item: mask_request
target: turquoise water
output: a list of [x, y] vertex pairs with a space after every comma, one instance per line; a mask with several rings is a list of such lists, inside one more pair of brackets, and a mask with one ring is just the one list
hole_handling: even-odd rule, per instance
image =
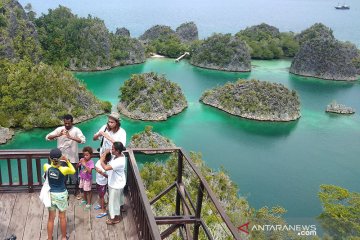
[[[222, 165], [227, 170], [232, 180], [239, 185], [241, 195], [246, 196], [253, 207], [272, 206], [280, 205], [288, 209], [287, 218], [291, 223], [302, 224], [312, 224], [315, 217], [322, 211], [317, 195], [320, 184], [334, 184], [360, 193], [359, 175], [360, 171], [359, 151], [360, 139], [360, 118], [358, 113], [350, 116], [338, 116], [324, 113], [325, 106], [335, 99], [341, 103], [360, 109], [360, 85], [358, 80], [354, 83], [338, 82], [299, 77], [287, 73], [291, 62], [287, 60], [265, 61], [253, 61], [253, 71], [249, 73], [227, 73], [193, 67], [185, 61], [177, 63], [170, 59], [150, 59], [144, 64], [122, 67], [103, 72], [89, 73], [76, 73], [77, 77], [85, 82], [88, 88], [100, 98], [116, 104], [120, 85], [134, 73], [154, 71], [166, 75], [168, 79], [180, 84], [190, 105], [185, 111], [163, 122], [143, 122], [123, 118], [123, 126], [127, 132], [129, 141], [131, 135], [142, 130], [147, 125], [153, 125], [155, 131], [171, 139], [179, 146], [183, 147], [187, 152], [191, 151], [202, 152], [203, 158], [210, 167], [218, 170]], [[298, 121], [286, 123], [268, 123], [242, 119], [210, 107], [202, 105], [198, 100], [204, 90], [223, 84], [228, 81], [234, 81], [239, 78], [258, 79], [281, 83], [299, 93], [301, 101], [301, 117]], [[55, 146], [55, 142], [45, 142], [44, 137], [52, 129], [38, 129], [27, 132], [21, 132], [8, 144], [0, 146], [0, 149], [17, 148], [50, 148]], [[98, 142], [92, 141], [92, 136], [106, 120], [105, 115], [77, 125], [86, 135], [89, 145], [97, 148]]]
[[34, 9], [39, 14], [46, 11], [50, 8], [56, 8], [59, 4], [71, 8], [75, 14], [85, 17], [89, 14], [104, 19], [106, 25], [112, 32], [118, 27], [127, 27], [130, 31], [132, 36], [138, 37], [153, 25], [160, 24], [169, 25], [174, 29], [184, 22], [193, 21], [198, 25], [200, 38], [204, 38], [215, 32], [226, 33], [235, 33], [244, 28], [264, 22], [277, 27], [282, 31], [288, 31], [299, 32], [309, 27], [314, 23], [321, 22], [333, 29], [336, 37], [342, 40], [351, 41], [360, 46], [360, 21], [356, 21], [360, 15], [360, 2], [356, 0], [346, 0], [346, 4], [350, 5], [351, 9], [347, 11], [335, 10], [334, 6], [344, 1], [333, 0], [273, 0], [269, 1], [259, 0], [246, 1], [242, 0], [188, 0], [176, 1], [154, 0], [150, 1], [144, 0], [109, 0], [105, 1], [87, 0], [53, 0], [49, 1], [37, 0], [20, 0], [21, 4], [31, 3]]

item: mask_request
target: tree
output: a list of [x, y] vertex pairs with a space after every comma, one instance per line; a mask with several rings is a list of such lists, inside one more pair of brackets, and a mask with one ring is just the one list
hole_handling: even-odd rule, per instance
[[320, 199], [323, 209], [323, 211], [318, 218], [322, 226], [327, 233], [335, 239], [354, 239], [353, 237], [360, 238], [360, 193], [355, 192], [351, 192], [346, 189], [342, 188], [338, 186], [330, 185], [320, 185], [320, 191], [318, 195]]

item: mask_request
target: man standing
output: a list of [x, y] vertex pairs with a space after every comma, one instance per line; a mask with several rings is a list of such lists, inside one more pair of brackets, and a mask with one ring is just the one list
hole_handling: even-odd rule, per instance
[[[79, 162], [78, 151], [78, 143], [85, 143], [86, 139], [81, 130], [73, 125], [73, 115], [68, 114], [63, 117], [64, 125], [55, 129], [54, 131], [50, 133], [46, 136], [46, 140], [53, 140], [57, 139], [57, 146], [65, 157], [70, 160], [74, 167]], [[78, 187], [78, 175], [77, 171], [75, 175], [70, 175], [71, 182], [75, 185], [75, 194], [77, 193]]]

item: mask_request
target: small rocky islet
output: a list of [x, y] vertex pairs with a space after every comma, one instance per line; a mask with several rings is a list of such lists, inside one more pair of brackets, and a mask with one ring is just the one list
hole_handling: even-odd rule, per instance
[[277, 121], [281, 122], [292, 121], [300, 118], [300, 102], [296, 91], [287, 89], [286, 87], [281, 84], [255, 80], [243, 80], [241, 79], [236, 82], [230, 82], [222, 86], [204, 92], [200, 99], [204, 104], [209, 105], [234, 115], [249, 119], [263, 121]]
[[[177, 146], [169, 139], [163, 136], [156, 132], [153, 132], [153, 127], [151, 126], [145, 126], [145, 130], [141, 132], [133, 135], [128, 146], [128, 148], [173, 148]], [[150, 153], [152, 152], [147, 152]]]
[[340, 104], [335, 101], [334, 101], [327, 105], [325, 112], [340, 114], [354, 114], [356, 110], [351, 107], [346, 106], [342, 104]]
[[133, 74], [130, 79], [126, 80], [120, 90], [120, 101], [118, 104], [118, 108], [119, 112], [128, 117], [134, 119], [152, 121], [158, 121], [167, 120], [167, 118], [183, 111], [187, 106], [187, 102], [181, 89], [177, 84], [170, 81], [163, 75], [159, 75], [153, 72], [138, 74]]

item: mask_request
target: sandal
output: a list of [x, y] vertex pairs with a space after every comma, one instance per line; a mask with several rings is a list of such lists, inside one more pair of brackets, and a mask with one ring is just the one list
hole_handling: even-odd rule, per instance
[[102, 208], [101, 207], [100, 205], [95, 205], [94, 208], [94, 210], [98, 210]]
[[106, 212], [103, 213], [101, 213], [96, 216], [96, 218], [101, 218], [108, 215], [107, 214]]
[[115, 220], [107, 219], [106, 222], [107, 225], [113, 225], [119, 223], [120, 223], [121, 220]]

